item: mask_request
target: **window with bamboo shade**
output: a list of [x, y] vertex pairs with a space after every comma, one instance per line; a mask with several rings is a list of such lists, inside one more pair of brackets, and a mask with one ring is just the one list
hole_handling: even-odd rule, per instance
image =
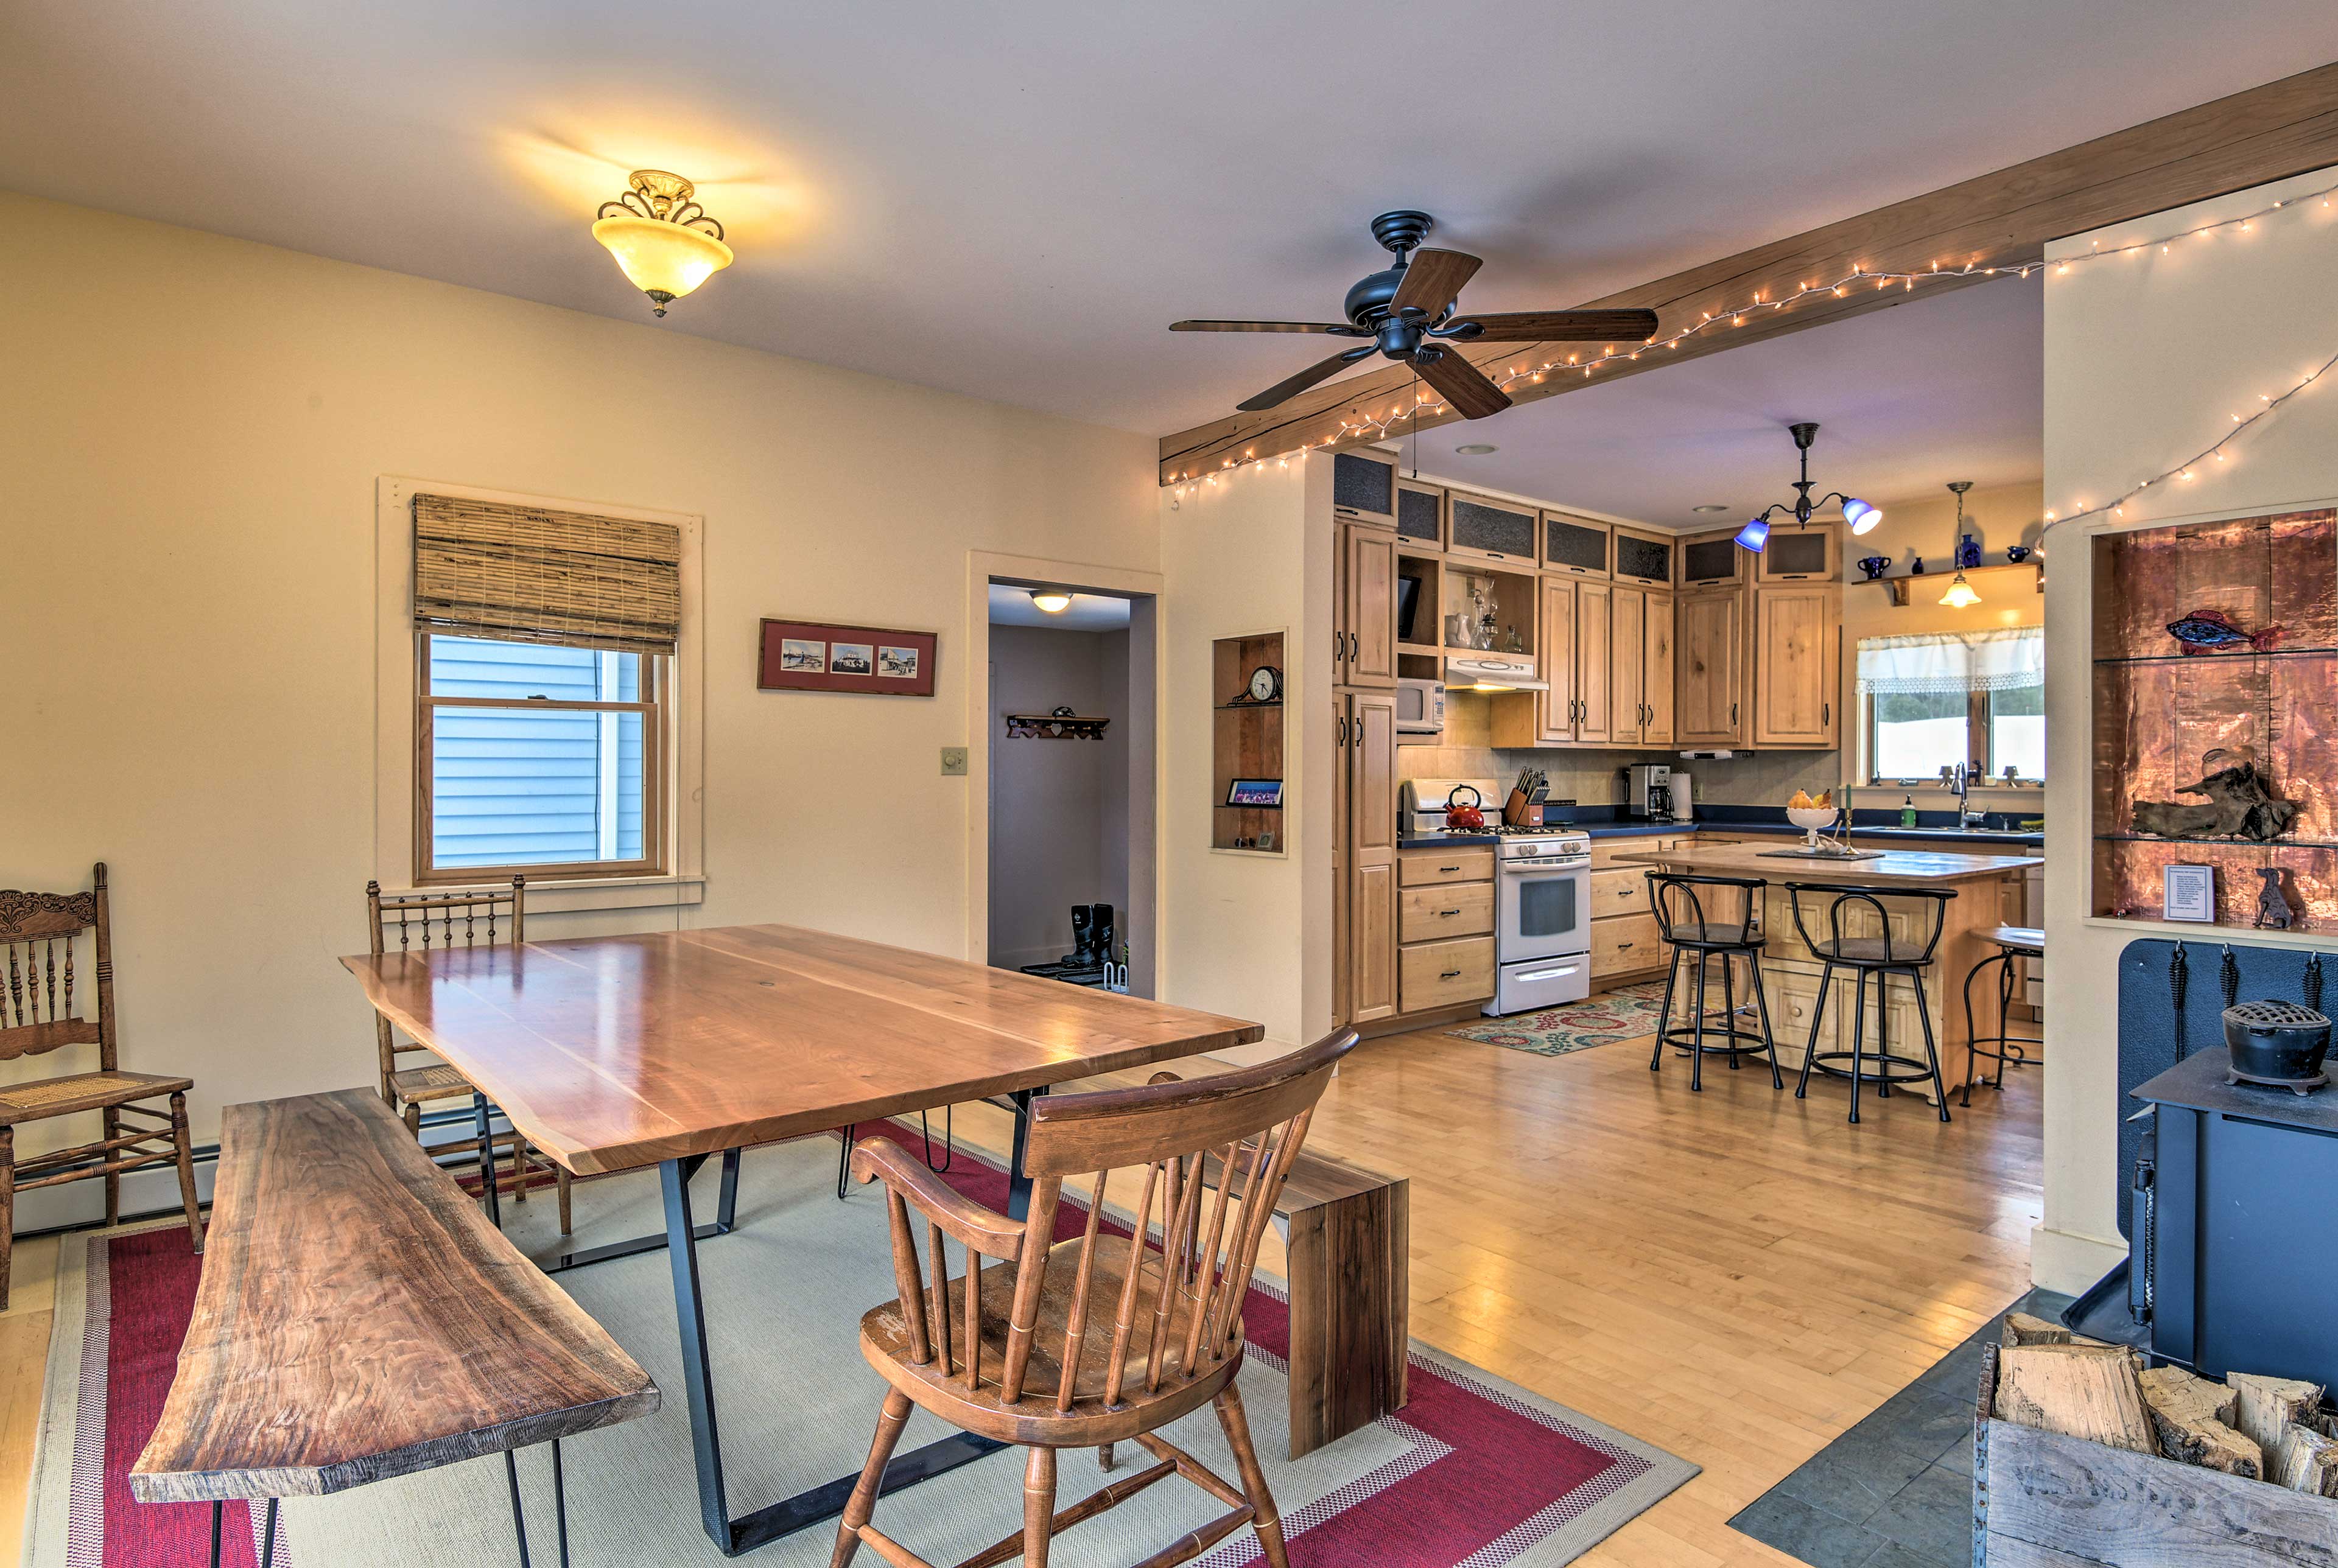
[[663, 758], [669, 725], [670, 668], [679, 635], [681, 532], [673, 524], [419, 493], [414, 498], [414, 622], [417, 648], [415, 871], [417, 884], [486, 881], [523, 871], [532, 878], [663, 874], [669, 843]]

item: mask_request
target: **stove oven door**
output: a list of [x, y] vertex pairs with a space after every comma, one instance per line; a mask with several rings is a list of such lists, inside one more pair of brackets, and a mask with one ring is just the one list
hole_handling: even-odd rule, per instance
[[1560, 867], [1529, 861], [1500, 863], [1498, 894], [1497, 959], [1499, 965], [1588, 953], [1590, 947], [1588, 896], [1589, 867], [1586, 859]]

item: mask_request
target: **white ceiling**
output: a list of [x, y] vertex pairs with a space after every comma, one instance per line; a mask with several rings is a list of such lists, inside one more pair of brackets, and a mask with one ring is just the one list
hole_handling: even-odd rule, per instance
[[1036, 627], [1063, 631], [1103, 632], [1127, 628], [1130, 622], [1130, 604], [1126, 599], [1107, 595], [1076, 593], [1064, 612], [1051, 613], [1041, 610], [1031, 599], [1032, 589], [994, 583], [988, 587], [989, 622], [994, 624]]
[[[2323, 0], [2234, 0], [2209, 14], [2179, 0], [1780, 0], [1761, 7], [1669, 0], [1618, 7], [1465, 0], [1428, 12], [1382, 0], [1271, 5], [1208, 0], [1165, 7], [1036, 0], [1022, 3], [786, 5], [723, 0], [646, 8], [616, 0], [418, 0], [328, 6], [310, 0], [84, 0], [0, 6], [0, 185], [819, 360], [1155, 435], [1205, 421], [1306, 361], [1291, 338], [1167, 335], [1166, 322], [1190, 314], [1323, 317], [1382, 256], [1363, 228], [1379, 210], [1418, 204], [1441, 220], [1436, 240], [1488, 259], [1466, 301], [1484, 310], [1569, 304], [2338, 57], [2338, 8]], [[1985, 483], [2010, 454], [2000, 410], [2034, 394], [2034, 371], [1950, 406], [1932, 390], [1955, 341], [1913, 344], [1914, 307], [1875, 321], [1658, 372], [1473, 426], [1494, 441], [1588, 460], [1574, 499], [1655, 519], [1689, 495], [1751, 500], [1759, 426], [1807, 415], [1829, 423], [1822, 454], [1930, 471], [1952, 460], [1911, 449], [1924, 433]], [[683, 172], [729, 230], [740, 260], [658, 323], [586, 232], [594, 208], [642, 164]], [[1819, 339], [1862, 331], [1921, 383], [1832, 360]], [[1976, 290], [1938, 309], [1988, 311]]]

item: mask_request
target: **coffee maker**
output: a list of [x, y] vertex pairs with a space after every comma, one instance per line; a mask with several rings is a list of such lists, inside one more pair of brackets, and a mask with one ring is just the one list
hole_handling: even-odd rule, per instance
[[1626, 810], [1633, 818], [1643, 820], [1670, 820], [1675, 817], [1670, 766], [1664, 764], [1636, 764], [1627, 768]]

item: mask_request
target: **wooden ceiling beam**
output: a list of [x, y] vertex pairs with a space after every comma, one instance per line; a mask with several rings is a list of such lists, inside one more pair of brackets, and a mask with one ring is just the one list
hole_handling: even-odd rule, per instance
[[[2338, 64], [2332, 64], [1586, 302], [1581, 309], [1647, 308], [1658, 311], [1661, 340], [1711, 316], [1731, 318], [1755, 299], [1773, 299], [1854, 272], [1925, 272], [1933, 268], [2017, 268], [2039, 262], [2047, 241], [2338, 163]], [[1343, 428], [1383, 418], [1419, 397], [1410, 369], [1390, 366], [1303, 394], [1268, 412], [1237, 415], [1161, 438], [1159, 475], [1164, 486], [1260, 458], [1371, 436], [1341, 436]], [[1903, 287], [1857, 287], [1745, 316], [1743, 327], [1714, 328], [1585, 374], [1563, 368], [1570, 352], [1590, 359], [1605, 346], [1578, 344], [1466, 345], [1460, 351], [1489, 375], [1557, 360], [1562, 368], [1506, 388], [1515, 403], [1527, 403], [1607, 380], [1819, 326], [1950, 289], [1993, 279], [1962, 276]], [[1388, 434], [1451, 424], [1459, 416], [1423, 410]]]

